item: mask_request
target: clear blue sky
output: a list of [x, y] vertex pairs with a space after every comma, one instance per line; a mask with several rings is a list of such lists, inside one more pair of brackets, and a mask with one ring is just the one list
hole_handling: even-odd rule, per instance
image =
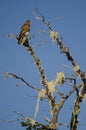
[[[40, 47], [35, 48], [35, 50], [43, 65], [46, 75], [48, 78], [50, 80], [54, 78], [57, 72], [63, 71], [67, 73], [67, 74], [74, 73], [69, 69], [64, 67], [63, 64], [69, 65], [70, 66], [71, 65], [63, 54], [61, 54], [59, 49], [56, 45], [52, 43], [51, 39], [45, 34], [38, 34], [38, 31], [41, 30], [50, 31], [43, 24], [43, 23], [36, 21], [32, 13], [36, 10], [34, 9], [36, 8], [40, 9], [45, 16], [47, 20], [51, 20], [55, 18], [57, 18], [57, 20], [52, 22], [51, 26], [57, 31], [58, 31], [60, 36], [62, 35], [63, 39], [63, 41], [67, 47], [70, 47], [70, 51], [72, 55], [80, 66], [82, 70], [82, 71], [86, 71], [86, 62], [85, 58], [86, 52], [86, 1], [84, 0], [71, 0], [73, 1], [65, 0], [13, 0], [15, 1], [9, 0], [3, 0], [1, 1], [0, 2], [0, 75], [7, 71], [12, 72], [19, 75], [29, 82], [33, 85], [42, 88], [42, 86], [40, 83], [40, 76], [38, 70], [35, 65], [33, 59], [28, 53], [23, 46], [21, 46], [17, 45], [17, 43], [15, 39], [11, 39], [7, 38], [8, 33], [9, 34], [18, 34], [20, 30], [21, 25], [25, 22], [25, 20], [29, 19], [32, 21], [31, 28], [31, 34], [35, 34], [35, 37], [31, 42], [32, 45], [35, 45], [46, 40], [48, 40], [47, 44], [44, 45]], [[29, 96], [33, 96], [38, 94], [34, 91], [27, 87], [23, 87], [22, 85], [18, 88], [16, 87], [16, 83], [18, 83], [23, 84], [19, 81], [11, 78], [12, 79], [5, 79], [2, 77], [0, 77], [0, 119], [2, 118], [8, 120], [19, 118], [19, 116], [12, 112], [14, 110], [22, 113], [32, 118], [35, 110], [35, 106], [36, 104], [37, 98], [32, 98]], [[0, 121], [0, 130], [24, 130], [24, 128], [21, 128], [19, 123], [18, 122], [12, 123], [1, 123]], [[81, 112], [79, 117], [80, 121], [81, 124], [86, 122], [86, 103], [82, 103], [81, 108]], [[43, 101], [40, 105], [40, 111], [38, 115], [37, 118], [42, 121], [43, 118], [40, 117], [45, 116], [39, 114], [43, 111], [45, 115], [49, 112], [48, 111], [47, 107], [49, 106], [45, 107], [46, 103]], [[85, 125], [81, 125], [79, 126], [79, 130], [83, 129], [84, 130], [86, 129], [86, 123]], [[63, 122], [68, 123], [69, 123], [69, 121], [67, 117], [67, 122], [64, 120], [61, 113], [61, 116], [60, 121], [63, 119]], [[70, 110], [74, 107], [69, 103], [68, 102], [69, 110]], [[63, 127], [62, 127], [60, 130], [68, 129]], [[71, 98], [68, 100], [71, 101]], [[66, 111], [66, 108], [63, 109]], [[65, 113], [64, 117], [67, 114]], [[43, 102], [43, 107], [42, 105]]]

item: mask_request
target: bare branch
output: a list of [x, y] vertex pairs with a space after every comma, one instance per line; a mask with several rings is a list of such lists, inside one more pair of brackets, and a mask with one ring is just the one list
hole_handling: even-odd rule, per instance
[[16, 119], [11, 120], [1, 119], [0, 122], [14, 122], [22, 120], [19, 118]]
[[33, 13], [34, 17], [35, 15], [36, 20], [42, 21], [52, 32], [54, 30], [52, 29], [50, 23], [52, 22], [47, 22], [45, 19], [44, 15], [36, 8], [35, 10], [36, 12], [37, 13], [41, 16], [36, 15], [38, 14]]
[[77, 90], [83, 86], [83, 83], [78, 84], [80, 85], [74, 86], [73, 86], [72, 90], [70, 90], [66, 96], [66, 98], [69, 98], [75, 90]]
[[17, 75], [10, 72], [5, 72], [4, 74], [4, 78], [5, 76], [6, 78], [10, 76], [16, 79], [18, 79], [22, 81], [24, 84], [25, 82], [25, 85], [29, 86], [29, 87], [38, 91], [41, 90], [33, 86], [27, 82], [21, 77], [20, 77]]
[[41, 81], [43, 85], [43, 86], [47, 87], [47, 82], [44, 70], [41, 64], [40, 60], [35, 53], [32, 47], [28, 44], [28, 46], [25, 46], [26, 48], [33, 57], [38, 68], [41, 76]]
[[33, 48], [35, 48], [43, 45], [47, 43], [47, 41], [43, 41], [45, 42], [42, 42], [38, 44], [33, 46]]

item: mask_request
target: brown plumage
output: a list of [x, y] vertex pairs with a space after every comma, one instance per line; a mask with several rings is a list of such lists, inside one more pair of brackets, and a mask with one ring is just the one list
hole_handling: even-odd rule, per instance
[[18, 37], [17, 40], [18, 40], [18, 44], [21, 44], [27, 46], [28, 44], [28, 35], [30, 31], [30, 22], [31, 24], [30, 20], [27, 20], [22, 26]]

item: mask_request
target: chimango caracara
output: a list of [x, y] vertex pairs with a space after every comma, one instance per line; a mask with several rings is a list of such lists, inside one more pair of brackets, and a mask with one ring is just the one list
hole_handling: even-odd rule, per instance
[[23, 46], [28, 46], [28, 35], [30, 32], [30, 22], [31, 24], [30, 20], [27, 20], [22, 26], [18, 37], [17, 40], [18, 40], [18, 44], [25, 45]]

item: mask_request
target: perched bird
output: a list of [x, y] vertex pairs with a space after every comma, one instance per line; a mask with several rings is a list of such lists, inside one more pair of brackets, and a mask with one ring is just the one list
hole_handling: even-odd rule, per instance
[[30, 20], [28, 20], [22, 25], [18, 38], [17, 36], [18, 44], [20, 44], [26, 46], [28, 46], [28, 35], [30, 32], [30, 22], [31, 24]]

